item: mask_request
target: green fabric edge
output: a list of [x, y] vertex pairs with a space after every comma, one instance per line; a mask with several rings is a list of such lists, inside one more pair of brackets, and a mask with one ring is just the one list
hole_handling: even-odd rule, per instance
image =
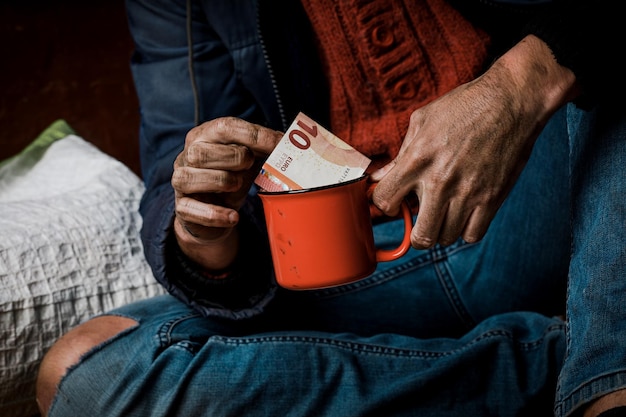
[[25, 167], [32, 167], [35, 163], [39, 161], [50, 145], [56, 141], [63, 138], [76, 133], [65, 120], [60, 119], [55, 121], [50, 125], [32, 142], [19, 153], [5, 160], [0, 162], [0, 169], [10, 163], [19, 160], [19, 164]]

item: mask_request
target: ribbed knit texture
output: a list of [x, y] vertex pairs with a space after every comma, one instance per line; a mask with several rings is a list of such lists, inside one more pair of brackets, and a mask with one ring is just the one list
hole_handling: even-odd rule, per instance
[[373, 159], [378, 166], [392, 158], [397, 154], [407, 129], [411, 112], [457, 86], [474, 78], [482, 70], [487, 53], [488, 36], [473, 26], [443, 0], [411, 1], [407, 0], [301, 0], [310, 19], [319, 42], [319, 51], [329, 81], [331, 102], [330, 131]]

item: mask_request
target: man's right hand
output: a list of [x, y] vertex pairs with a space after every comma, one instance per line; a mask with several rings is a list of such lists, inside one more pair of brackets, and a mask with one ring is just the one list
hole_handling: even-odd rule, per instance
[[210, 270], [218, 270], [227, 267], [236, 256], [238, 243], [237, 233], [233, 233], [239, 220], [239, 210], [243, 204], [250, 188], [264, 161], [282, 137], [282, 133], [232, 117], [213, 119], [198, 126], [188, 132], [183, 150], [176, 159], [171, 183], [175, 191], [175, 210], [176, 218], [174, 226], [178, 243], [185, 254], [199, 264]]

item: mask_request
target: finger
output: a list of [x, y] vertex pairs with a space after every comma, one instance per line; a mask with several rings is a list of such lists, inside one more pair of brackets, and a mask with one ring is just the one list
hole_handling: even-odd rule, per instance
[[417, 249], [425, 249], [433, 247], [437, 242], [440, 234], [440, 230], [446, 213], [448, 208], [446, 204], [442, 204], [439, 200], [434, 200], [428, 197], [421, 196], [419, 212], [412, 230], [411, 237], [412, 246]]
[[193, 224], [207, 227], [230, 228], [237, 224], [239, 217], [238, 211], [222, 206], [204, 203], [189, 197], [182, 197], [177, 200], [175, 211], [176, 216], [190, 228], [189, 224]]
[[203, 244], [214, 243], [222, 240], [228, 236], [233, 231], [234, 227], [207, 227], [196, 224], [183, 221], [180, 217], [175, 217], [174, 228], [177, 238], [190, 243], [198, 243]]
[[173, 187], [177, 192], [185, 194], [190, 194], [216, 192], [236, 192], [241, 188], [243, 180], [240, 175], [229, 171], [188, 167], [178, 167], [174, 172], [172, 176], [171, 183]]
[[464, 240], [469, 243], [474, 243], [479, 241], [484, 238], [490, 224], [494, 217], [496, 212], [492, 210], [489, 210], [481, 206], [475, 208], [470, 215], [462, 235]]
[[199, 140], [210, 142], [226, 144], [236, 144], [244, 146], [248, 148], [256, 155], [267, 155], [272, 151], [282, 136], [282, 133], [235, 117], [225, 117], [212, 120], [201, 125], [191, 130], [188, 134], [186, 139], [187, 145]]
[[457, 199], [452, 201], [449, 205], [440, 229], [438, 241], [441, 245], [446, 246], [455, 242], [462, 234], [466, 227], [471, 211], [465, 208], [465, 203]]
[[200, 168], [225, 169], [239, 171], [249, 169], [254, 164], [255, 160], [254, 154], [247, 147], [234, 144], [221, 144], [209, 143], [202, 141], [198, 141], [189, 145], [186, 150], [185, 161], [185, 165]]
[[400, 165], [395, 165], [380, 181], [373, 190], [372, 200], [375, 206], [377, 207], [388, 216], [394, 216], [399, 212], [402, 202], [407, 195], [414, 191], [410, 183], [401, 181], [404, 177], [398, 168]]

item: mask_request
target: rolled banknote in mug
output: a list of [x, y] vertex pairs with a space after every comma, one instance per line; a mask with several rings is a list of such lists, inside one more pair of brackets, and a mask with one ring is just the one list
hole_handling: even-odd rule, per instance
[[369, 165], [371, 160], [333, 134], [303, 113], [299, 113], [287, 131], [263, 165], [261, 170], [255, 180], [256, 184], [265, 191], [272, 192], [305, 189], [329, 185], [351, 180], [361, 177]]

